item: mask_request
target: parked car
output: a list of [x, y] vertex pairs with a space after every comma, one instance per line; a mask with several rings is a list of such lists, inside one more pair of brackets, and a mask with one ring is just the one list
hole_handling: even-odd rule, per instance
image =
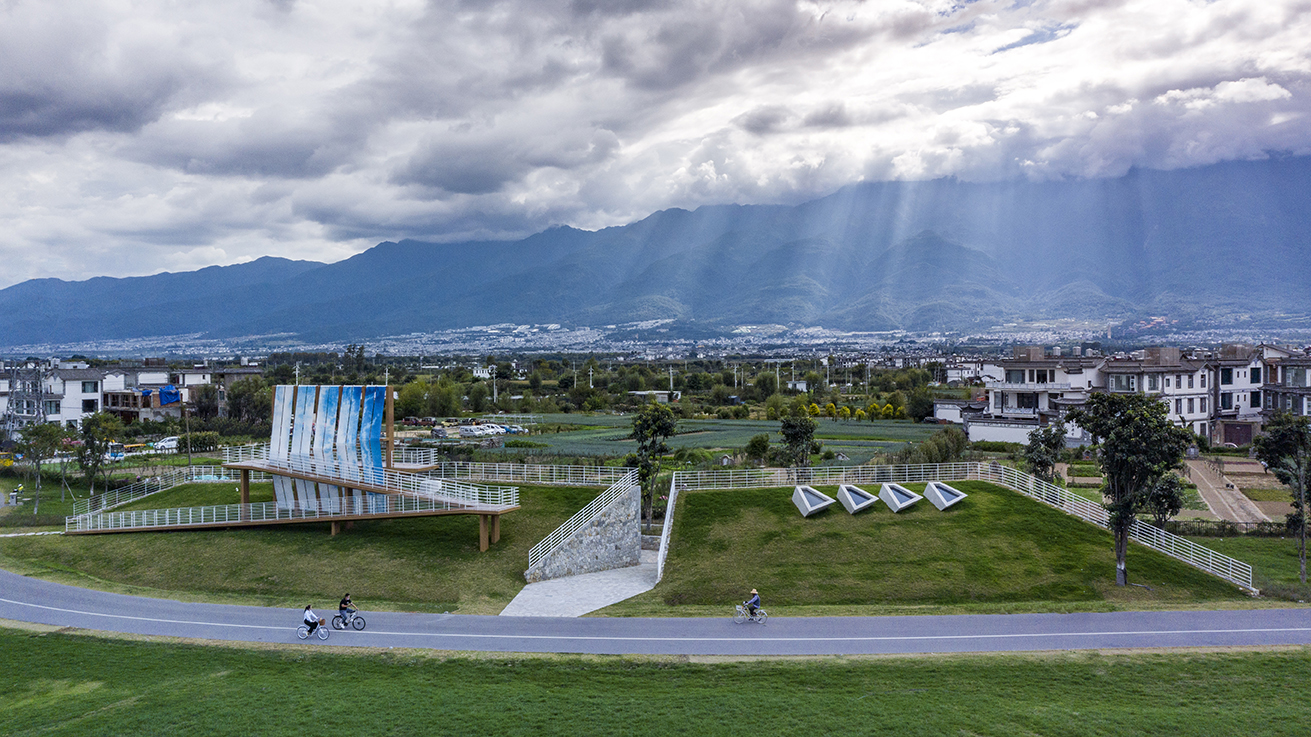
[[179, 445], [179, 436], [169, 436], [156, 441], [152, 444], [152, 448], [157, 452], [176, 452]]

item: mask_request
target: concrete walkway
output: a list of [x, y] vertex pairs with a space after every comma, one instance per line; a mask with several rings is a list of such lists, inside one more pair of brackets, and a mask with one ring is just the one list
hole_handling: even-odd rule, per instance
[[640, 565], [595, 573], [576, 575], [526, 585], [499, 615], [503, 616], [526, 617], [577, 617], [619, 602], [650, 590], [656, 585], [658, 551], [642, 550]]
[[1249, 499], [1223, 477], [1216, 475], [1204, 461], [1198, 460], [1186, 460], [1190, 472], [1189, 477], [1197, 486], [1199, 493], [1211, 509], [1220, 519], [1246, 523], [1269, 521], [1268, 517]]

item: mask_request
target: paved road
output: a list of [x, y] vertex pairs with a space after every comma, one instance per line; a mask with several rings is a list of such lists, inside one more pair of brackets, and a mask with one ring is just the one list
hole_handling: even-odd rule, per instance
[[[876, 654], [1130, 648], [1311, 644], [1311, 607], [1294, 609], [1203, 612], [1129, 612], [1098, 614], [1053, 614], [769, 619], [768, 625], [736, 625], [729, 619], [616, 619], [536, 618], [365, 612], [369, 627], [363, 632], [333, 632], [327, 646], [411, 647], [458, 650], [616, 654], [753, 655]], [[119, 595], [52, 583], [0, 571], [0, 617], [44, 624], [140, 634], [255, 642], [297, 643], [294, 628], [302, 617], [299, 610], [190, 603]], [[316, 612], [328, 617], [335, 612], [325, 608]]]

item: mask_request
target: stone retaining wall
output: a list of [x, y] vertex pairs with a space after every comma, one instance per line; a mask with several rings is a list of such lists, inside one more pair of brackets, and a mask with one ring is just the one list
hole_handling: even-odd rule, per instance
[[547, 555], [524, 574], [529, 583], [568, 576], [639, 565], [641, 547], [640, 522], [640, 488], [635, 485], [631, 492], [623, 494], [586, 524], [577, 530], [559, 547]]

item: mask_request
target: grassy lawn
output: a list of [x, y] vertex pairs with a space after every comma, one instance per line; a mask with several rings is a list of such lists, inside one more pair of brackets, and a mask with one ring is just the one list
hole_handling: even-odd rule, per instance
[[1070, 653], [899, 658], [829, 658], [752, 662], [692, 662], [672, 658], [464, 655], [408, 651], [318, 650], [312, 647], [218, 647], [0, 629], [0, 660], [8, 677], [0, 716], [9, 735], [307, 735], [327, 730], [366, 734], [573, 735], [670, 734], [1020, 735], [1302, 735], [1311, 716], [1304, 675], [1311, 669], [1311, 650], [1300, 648], [1262, 652], [1156, 653]]
[[1276, 488], [1259, 488], [1241, 487], [1240, 490], [1246, 497], [1253, 501], [1268, 502], [1290, 502], [1293, 498], [1293, 493], [1288, 487]]
[[[503, 517], [500, 543], [479, 554], [477, 516], [450, 516], [357, 522], [352, 530], [333, 538], [326, 522], [230, 530], [0, 538], [0, 567], [66, 583], [151, 596], [280, 606], [327, 605], [348, 590], [365, 608], [495, 614], [523, 587], [529, 549], [599, 493], [593, 488], [520, 487], [521, 509]], [[185, 485], [132, 503], [135, 508], [151, 508], [228, 503], [238, 498], [234, 483]], [[271, 498], [270, 484], [255, 484], [251, 492], [254, 499]]]
[[[743, 599], [750, 588], [759, 588], [772, 614], [843, 613], [889, 613], [927, 606], [939, 611], [1044, 611], [1056, 609], [1138, 608], [1241, 601], [1248, 598], [1235, 587], [1167, 557], [1133, 545], [1128, 560], [1130, 580], [1152, 588], [1115, 588], [1113, 544], [1110, 534], [1010, 491], [984, 482], [963, 482], [954, 485], [971, 496], [942, 513], [925, 501], [895, 515], [882, 504], [853, 517], [836, 504], [812, 518], [801, 518], [790, 500], [791, 488], [693, 492], [679, 498], [672, 546], [663, 581], [652, 591], [602, 611], [616, 615], [713, 613]], [[833, 497], [835, 488], [819, 487]]]
[[1281, 538], [1246, 536], [1224, 538], [1208, 537], [1190, 537], [1194, 542], [1253, 565], [1254, 585], [1266, 594], [1291, 600], [1311, 601], [1311, 585], [1304, 585], [1300, 583], [1297, 541], [1293, 536]]
[[[219, 483], [193, 483], [185, 484], [141, 498], [133, 502], [116, 507], [111, 511], [122, 511], [203, 506], [226, 504], [236, 504], [240, 502], [240, 492], [237, 482], [223, 482]], [[250, 494], [251, 503], [269, 502], [275, 500], [272, 482], [251, 483]]]

